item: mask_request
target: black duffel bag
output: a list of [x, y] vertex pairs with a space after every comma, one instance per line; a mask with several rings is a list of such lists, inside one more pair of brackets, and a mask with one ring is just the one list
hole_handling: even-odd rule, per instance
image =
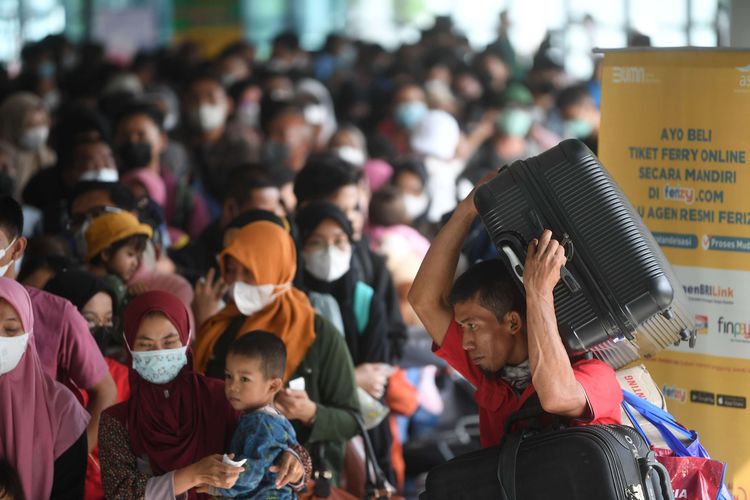
[[576, 500], [674, 500], [669, 474], [657, 460], [641, 436], [630, 427], [619, 425], [595, 425], [575, 427], [560, 427], [558, 418], [552, 417], [557, 423], [543, 427], [538, 424], [544, 415], [537, 396], [532, 396], [519, 411], [510, 417], [506, 429], [510, 429], [518, 421], [531, 419], [530, 425], [521, 430], [508, 432], [501, 445], [460, 456], [430, 471], [426, 483], [426, 490], [420, 496], [420, 500], [545, 500], [553, 499]]

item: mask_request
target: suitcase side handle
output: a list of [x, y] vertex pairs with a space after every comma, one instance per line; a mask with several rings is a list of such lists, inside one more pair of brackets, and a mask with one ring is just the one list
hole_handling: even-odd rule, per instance
[[513, 249], [508, 245], [502, 245], [501, 250], [508, 260], [510, 264], [511, 269], [515, 276], [518, 281], [523, 284], [524, 280], [523, 278], [524, 268], [523, 264]]
[[[523, 264], [518, 256], [510, 245], [502, 245], [501, 250], [506, 257], [510, 264], [511, 269], [519, 283], [523, 284], [524, 282], [523, 276], [524, 270]], [[572, 294], [580, 292], [582, 288], [581, 286], [569, 270], [563, 265], [560, 270], [560, 279]]]

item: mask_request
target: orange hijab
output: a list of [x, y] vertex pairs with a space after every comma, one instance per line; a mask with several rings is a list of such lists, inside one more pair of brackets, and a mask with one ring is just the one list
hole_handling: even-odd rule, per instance
[[[285, 230], [276, 224], [266, 221], [257, 221], [240, 229], [219, 257], [222, 274], [224, 274], [224, 263], [226, 256], [232, 256], [251, 272], [258, 285], [270, 284], [279, 285], [291, 284], [296, 272], [297, 259], [294, 241]], [[287, 360], [285, 380], [289, 379], [301, 362], [315, 338], [314, 325], [315, 312], [306, 295], [297, 288], [291, 287], [275, 299], [269, 306], [247, 318], [238, 333], [238, 337], [254, 330], [266, 330], [280, 337], [287, 349]], [[205, 372], [217, 341], [229, 326], [232, 320], [241, 314], [233, 303], [203, 323], [194, 348], [195, 368], [200, 374]]]

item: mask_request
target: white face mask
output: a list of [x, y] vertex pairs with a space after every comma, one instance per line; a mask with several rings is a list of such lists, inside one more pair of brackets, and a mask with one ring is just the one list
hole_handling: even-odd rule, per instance
[[103, 168], [105, 169], [94, 170], [90, 170], [83, 173], [79, 179], [79, 181], [88, 181], [111, 182], [117, 182], [119, 179], [119, 175], [117, 170], [113, 168]]
[[0, 337], [0, 375], [6, 374], [16, 368], [25, 353], [29, 338], [29, 333], [23, 333], [25, 334], [13, 337]]
[[204, 131], [212, 131], [224, 126], [226, 119], [226, 109], [224, 105], [220, 104], [201, 104], [194, 115], [194, 119], [197, 125]]
[[342, 250], [333, 245], [329, 245], [326, 249], [311, 251], [303, 251], [303, 258], [307, 271], [316, 278], [322, 281], [329, 282], [333, 282], [338, 280], [349, 271], [351, 263], [352, 253], [351, 247], [347, 250]]
[[[0, 260], [2, 260], [18, 238], [14, 237], [13, 239], [5, 249], [0, 250]], [[0, 266], [0, 277], [4, 276], [8, 269], [14, 262], [14, 260], [10, 260], [9, 262], [2, 266]]]
[[37, 151], [41, 149], [46, 143], [49, 133], [49, 127], [45, 126], [38, 126], [25, 130], [19, 140], [19, 144], [26, 150]]
[[312, 104], [304, 107], [303, 110], [304, 117], [306, 122], [312, 125], [322, 125], [327, 120], [328, 114], [327, 108], [321, 104]]
[[364, 152], [356, 147], [348, 146], [342, 146], [335, 149], [335, 153], [342, 159], [356, 166], [360, 167], [364, 164], [366, 160], [366, 156]]
[[[259, 285], [252, 285], [242, 282], [235, 282], [231, 287], [229, 292], [235, 304], [240, 312], [245, 316], [249, 316], [264, 309], [274, 301], [279, 296], [291, 288], [291, 284], [287, 284], [278, 286], [273, 284]], [[279, 291], [275, 291], [278, 287]]]
[[183, 367], [187, 365], [187, 358], [186, 354], [187, 346], [178, 347], [178, 348], [148, 351], [143, 351], [131, 352], [133, 363], [133, 369], [145, 380], [154, 384], [164, 384], [170, 382], [175, 379]]
[[403, 194], [403, 199], [407, 216], [409, 219], [413, 220], [420, 216], [426, 212], [429, 204], [429, 197], [424, 193], [420, 195]]

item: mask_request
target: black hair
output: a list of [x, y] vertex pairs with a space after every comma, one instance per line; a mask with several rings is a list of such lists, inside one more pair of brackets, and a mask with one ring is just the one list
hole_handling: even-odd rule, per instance
[[22, 235], [24, 222], [22, 207], [15, 199], [8, 195], [0, 196], [0, 229], [6, 232], [9, 241]]
[[566, 88], [560, 91], [556, 99], [557, 108], [562, 112], [567, 108], [580, 104], [586, 100], [591, 99], [591, 95], [586, 86], [581, 84], [582, 85], [574, 85]]
[[236, 103], [234, 104], [239, 104], [240, 99], [245, 91], [250, 88], [255, 87], [261, 87], [260, 81], [256, 78], [251, 77], [236, 82], [231, 85], [228, 90], [228, 94], [231, 99]]
[[286, 31], [279, 34], [273, 39], [272, 44], [275, 46], [279, 46], [289, 50], [298, 50], [300, 47], [299, 42], [299, 38], [296, 33], [290, 31]]
[[213, 81], [223, 90], [224, 88], [217, 70], [211, 64], [206, 63], [202, 64], [189, 75], [183, 89], [189, 91], [197, 83], [203, 81]]
[[297, 175], [294, 185], [294, 192], [299, 204], [324, 199], [332, 195], [345, 186], [356, 185], [362, 180], [363, 174], [361, 170], [335, 155], [326, 154], [324, 155], [317, 155], [309, 158], [304, 167]]
[[232, 169], [227, 176], [225, 200], [233, 200], [240, 206], [250, 199], [252, 190], [263, 189], [273, 187], [278, 187], [277, 183], [269, 171], [260, 165], [251, 163], [241, 165]]
[[406, 157], [396, 161], [392, 164], [394, 172], [391, 181], [394, 184], [399, 175], [405, 172], [411, 173], [419, 178], [421, 181], [423, 189], [426, 185], [428, 180], [428, 175], [426, 167], [422, 159], [415, 157]]
[[260, 125], [261, 129], [265, 134], [269, 134], [273, 122], [280, 116], [289, 114], [299, 116], [304, 119], [304, 114], [302, 109], [298, 104], [294, 102], [292, 96], [281, 95], [281, 96], [276, 95], [272, 92], [264, 92], [261, 98], [260, 107]]
[[261, 362], [261, 369], [264, 375], [267, 379], [276, 378], [283, 378], [286, 367], [286, 348], [282, 340], [277, 336], [267, 331], [259, 330], [254, 330], [236, 339], [230, 346], [227, 353], [254, 359], [259, 359]]
[[105, 252], [111, 257], [115, 255], [120, 249], [130, 245], [134, 246], [137, 252], [142, 252], [145, 250], [147, 242], [149, 238], [143, 234], [135, 234], [112, 243], [111, 245], [104, 249], [90, 260], [92, 265], [100, 266], [105, 265], [102, 257]]
[[90, 192], [99, 191], [106, 191], [112, 202], [116, 207], [126, 211], [134, 211], [136, 208], [136, 202], [131, 192], [126, 186], [119, 182], [87, 181], [81, 181], [76, 184], [68, 200], [68, 214], [70, 214], [74, 201], [79, 197]]
[[25, 497], [20, 479], [16, 471], [8, 461], [2, 459], [0, 462], [0, 496], [9, 497], [13, 500], [25, 500]]
[[500, 322], [504, 314], [514, 310], [525, 316], [525, 301], [504, 263], [498, 259], [491, 259], [474, 264], [457, 279], [450, 290], [448, 300], [451, 306], [469, 301], [476, 298], [481, 306], [492, 312]]
[[406, 218], [406, 214], [401, 192], [395, 187], [390, 185], [386, 185], [372, 195], [369, 207], [369, 221], [372, 226], [393, 226], [405, 223]]
[[366, 137], [366, 143], [368, 155], [371, 158], [376, 159], [374, 158], [382, 159], [391, 164], [398, 155], [398, 152], [393, 144], [389, 139], [378, 133], [373, 133]]
[[76, 263], [71, 256], [68, 248], [63, 240], [55, 236], [47, 235], [35, 237], [30, 239], [24, 254], [20, 269], [16, 281], [23, 282], [32, 274], [41, 269], [46, 269], [56, 274], [66, 269], [75, 267]]
[[64, 168], [71, 168], [75, 149], [81, 143], [104, 141], [109, 143], [111, 132], [106, 117], [94, 109], [79, 103], [74, 103], [62, 108], [60, 118], [51, 130], [50, 137], [50, 143], [58, 157], [58, 165]]
[[134, 100], [122, 108], [116, 116], [114, 121], [115, 129], [125, 120], [136, 115], [145, 115], [155, 124], [160, 131], [163, 131], [164, 114], [155, 106], [152, 104], [147, 102]]
[[258, 209], [251, 209], [241, 213], [231, 220], [224, 229], [224, 234], [231, 229], [240, 229], [254, 222], [265, 221], [275, 224], [287, 231], [289, 228], [288, 220], [287, 222], [274, 213], [266, 210]]

